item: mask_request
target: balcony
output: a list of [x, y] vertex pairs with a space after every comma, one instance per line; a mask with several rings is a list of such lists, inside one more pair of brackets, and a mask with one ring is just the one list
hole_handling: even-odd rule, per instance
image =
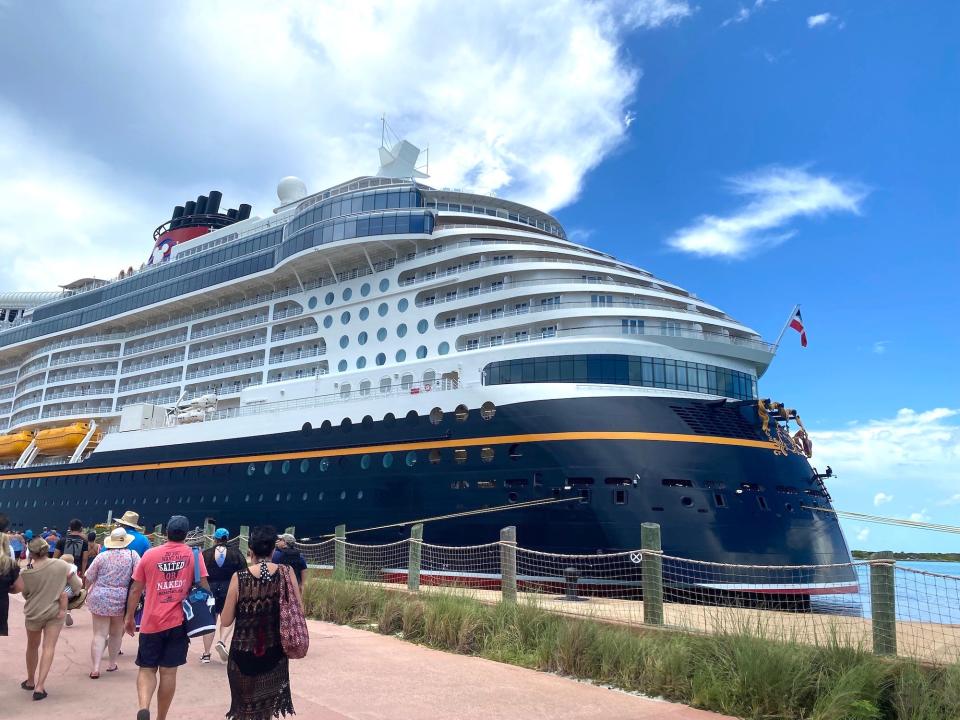
[[113, 395], [114, 391], [113, 383], [111, 385], [100, 388], [77, 390], [67, 390], [57, 393], [47, 393], [45, 402], [69, 398], [78, 397]]
[[179, 372], [174, 375], [169, 375], [157, 378], [148, 379], [135, 383], [125, 385], [121, 384], [118, 392], [122, 393], [145, 388], [153, 387], [175, 383], [179, 383], [181, 376]]
[[301, 359], [322, 356], [326, 354], [326, 347], [321, 348], [311, 348], [302, 351], [275, 355], [270, 357], [269, 364], [272, 365], [296, 361]]
[[257, 338], [234, 342], [211, 348], [191, 351], [188, 356], [189, 360], [199, 359], [210, 356], [256, 346], [262, 345], [266, 343], [266, 337], [259, 337]]
[[121, 369], [121, 374], [125, 375], [164, 366], [178, 364], [182, 364], [183, 360], [183, 355], [182, 353], [172, 357], [162, 358], [157, 358], [147, 362], [130, 365]]
[[318, 329], [315, 325], [312, 327], [307, 327], [288, 330], [284, 329], [274, 332], [271, 342], [277, 342], [286, 340], [290, 340], [307, 335], [317, 334]]
[[81, 354], [68, 356], [50, 361], [50, 368], [66, 365], [92, 362], [98, 360], [116, 358], [120, 356], [120, 349], [113, 351], [109, 351], [85, 355]]
[[116, 368], [108, 369], [95, 370], [83, 372], [83, 371], [56, 376], [52, 374], [47, 379], [47, 385], [59, 384], [73, 382], [79, 380], [103, 377], [115, 377], [117, 373]]
[[264, 364], [262, 357], [260, 359], [227, 365], [200, 369], [188, 372], [185, 378], [187, 381], [202, 377], [234, 373], [238, 371], [262, 367]]
[[187, 338], [186, 334], [171, 337], [143, 345], [128, 346], [124, 348], [123, 355], [128, 356], [138, 354], [152, 350], [186, 342]]
[[266, 315], [263, 315], [211, 327], [200, 330], [194, 330], [190, 340], [197, 340], [202, 338], [266, 323], [268, 319]]

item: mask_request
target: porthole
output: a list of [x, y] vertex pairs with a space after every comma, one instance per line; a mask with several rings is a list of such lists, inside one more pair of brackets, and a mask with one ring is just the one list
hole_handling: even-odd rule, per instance
[[388, 312], [388, 307], [387, 303], [381, 303], [378, 307], [378, 315], [382, 317], [386, 316]]
[[377, 354], [376, 359], [376, 363], [379, 367], [380, 366], [384, 365], [386, 361], [386, 357], [384, 353], [383, 354], [382, 352]]
[[361, 285], [360, 292], [361, 296], [366, 297], [370, 294], [371, 287], [369, 283], [364, 283]]
[[685, 507], [692, 507], [694, 503], [693, 499], [688, 496], [682, 496], [680, 502]]
[[280, 502], [281, 497], [280, 493], [277, 493], [275, 497], [275, 502]]
[[364, 356], [361, 356], [357, 358], [356, 362], [356, 366], [359, 370], [364, 368], [366, 364], [366, 360]]
[[441, 453], [439, 449], [432, 449], [429, 454], [429, 462], [432, 464], [439, 464], [441, 461]]
[[321, 472], [325, 472], [329, 469], [330, 463], [329, 458], [324, 457], [319, 460], [318, 466]]
[[406, 358], [406, 351], [402, 349], [397, 351], [395, 356], [396, 362], [404, 362]]
[[281, 469], [281, 473], [285, 475], [289, 473], [290, 469], [290, 461], [286, 460], [282, 462]]
[[346, 496], [346, 491], [341, 491], [340, 496], [340, 500], [344, 500]]
[[302, 434], [307, 435], [311, 432], [312, 428], [312, 424], [310, 422], [306, 422], [302, 425], [301, 430]]
[[465, 464], [468, 458], [468, 453], [467, 449], [454, 449], [454, 460], [456, 464]]
[[252, 476], [255, 474], [256, 470], [256, 465], [252, 463], [248, 465], [247, 469], [247, 473], [248, 477]]
[[[225, 495], [223, 499], [223, 503], [225, 504], [229, 503], [229, 495]], [[168, 501], [169, 503], [169, 500]]]
[[422, 345], [417, 348], [416, 355], [418, 359], [422, 359], [426, 358], [428, 352], [426, 346]]
[[261, 492], [258, 496], [258, 502], [263, 502], [264, 498], [264, 494], [262, 493]]
[[264, 470], [263, 470], [265, 475], [270, 475], [272, 472], [273, 467], [273, 463], [271, 462], [266, 462], [264, 466]]
[[518, 494], [515, 492], [512, 492], [508, 493], [508, 501], [511, 503], [516, 503], [518, 500]]
[[409, 301], [405, 298], [401, 298], [398, 303], [398, 310], [401, 312], [405, 312], [409, 306]]
[[512, 444], [509, 449], [509, 456], [511, 460], [519, 460], [522, 456], [522, 452], [520, 444]]
[[456, 420], [460, 422], [464, 422], [468, 419], [469, 413], [467, 406], [463, 404], [459, 404], [456, 408], [454, 412]]
[[377, 339], [381, 342], [385, 340], [387, 336], [387, 332], [386, 328], [379, 328], [377, 332]]
[[416, 464], [417, 460], [417, 455], [415, 451], [408, 451], [405, 457], [405, 463], [408, 467], [412, 467]]
[[300, 464], [300, 471], [303, 475], [308, 472], [310, 467], [310, 461], [307, 459], [303, 459]]
[[360, 463], [361, 469], [366, 470], [370, 468], [371, 463], [371, 459], [369, 454], [362, 455]]
[[369, 316], [369, 309], [366, 307], [362, 307], [359, 312], [359, 320], [363, 321], [367, 320]]
[[486, 463], [492, 462], [494, 458], [495, 452], [492, 447], [485, 447], [481, 449], [481, 460]]
[[249, 502], [250, 500], [250, 495], [248, 494], [246, 494], [244, 498], [244, 502]]
[[330, 433], [332, 430], [332, 424], [330, 420], [324, 420], [321, 425], [320, 429], [322, 433]]
[[331, 315], [328, 315], [324, 317], [323, 324], [324, 328], [329, 328], [331, 327], [333, 323], [333, 319]]
[[406, 324], [402, 323], [397, 327], [397, 336], [401, 338], [405, 337], [407, 333], [407, 328]]
[[291, 501], [292, 497], [292, 493], [287, 493], [285, 498], [287, 502]]
[[318, 493], [317, 499], [318, 501], [322, 501], [324, 497], [324, 492], [322, 491]]
[[341, 313], [340, 319], [341, 325], [345, 325], [349, 324], [351, 317], [350, 311], [345, 311]]
[[360, 345], [365, 345], [368, 339], [368, 335], [366, 331], [363, 331], [358, 334], [357, 340]]
[[342, 294], [342, 298], [344, 301], [348, 301], [351, 299], [352, 295], [352, 289], [348, 287], [343, 290]]
[[308, 498], [308, 493], [306, 492], [304, 492], [301, 497], [302, 502], [306, 502]]
[[335, 300], [335, 296], [333, 292], [328, 292], [325, 296], [325, 303], [327, 306], [331, 305], [334, 301]]
[[340, 337], [339, 344], [342, 349], [343, 349], [347, 348], [349, 344], [349, 338], [346, 334]]
[[382, 459], [382, 463], [384, 468], [390, 468], [393, 463], [393, 457], [392, 453], [387, 452], [389, 453], [385, 453]]
[[380, 292], [386, 292], [389, 287], [389, 279], [384, 278], [379, 281], [379, 288]]
[[343, 372], [347, 370], [348, 365], [347, 361], [344, 359], [339, 361], [338, 366], [338, 371]]
[[417, 325], [417, 329], [420, 334], [426, 333], [429, 327], [429, 322], [425, 319], [421, 319]]
[[308, 301], [308, 306], [311, 310], [316, 308], [318, 304], [318, 300], [316, 296], [311, 296]]
[[439, 344], [438, 349], [438, 354], [442, 355], [446, 355], [449, 351], [449, 343], [445, 341]]
[[435, 425], [439, 425], [443, 420], [443, 411], [438, 407], [434, 407], [430, 412], [429, 417], [431, 424]]
[[340, 423], [340, 427], [343, 432], [349, 432], [352, 428], [352, 420], [349, 418], [343, 418]]
[[387, 412], [383, 419], [383, 423], [385, 427], [393, 427], [396, 423], [396, 416], [391, 412]]
[[490, 401], [485, 401], [481, 406], [480, 413], [482, 420], [490, 420], [495, 416], [496, 412], [496, 408], [494, 404]]
[[788, 512], [793, 512], [793, 505], [790, 503], [785, 503], [785, 510]]
[[408, 424], [412, 426], [417, 424], [419, 420], [419, 415], [416, 410], [412, 410], [407, 413], [405, 417]]
[[374, 425], [373, 417], [369, 415], [365, 415], [362, 419], [361, 424], [364, 430], [371, 430]]
[[[211, 499], [211, 503], [215, 505], [217, 502], [217, 496], [213, 496]], [[159, 499], [158, 497], [158, 501], [159, 503]]]

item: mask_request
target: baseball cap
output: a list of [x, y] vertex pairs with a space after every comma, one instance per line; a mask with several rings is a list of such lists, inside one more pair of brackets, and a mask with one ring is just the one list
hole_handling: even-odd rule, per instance
[[179, 515], [174, 515], [169, 520], [166, 529], [168, 534], [171, 532], [179, 532], [188, 533], [190, 529], [190, 525], [188, 520], [185, 516]]
[[229, 531], [225, 528], [218, 528], [214, 534], [214, 539], [224, 539], [229, 538]]
[[24, 538], [28, 541], [28, 542], [33, 539], [33, 532], [30, 528], [23, 533]]

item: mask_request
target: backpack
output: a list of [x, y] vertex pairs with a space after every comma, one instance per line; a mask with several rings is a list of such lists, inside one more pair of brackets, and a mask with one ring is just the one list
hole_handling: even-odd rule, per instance
[[66, 535], [64, 538], [64, 544], [63, 555], [69, 554], [74, 557], [74, 564], [80, 567], [82, 559], [84, 540], [83, 538], [71, 535]]

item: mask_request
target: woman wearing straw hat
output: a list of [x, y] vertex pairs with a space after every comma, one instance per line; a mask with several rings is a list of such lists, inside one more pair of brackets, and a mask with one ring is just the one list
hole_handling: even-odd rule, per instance
[[87, 570], [86, 579], [88, 589], [87, 606], [93, 620], [93, 637], [91, 645], [91, 679], [99, 679], [102, 658], [105, 647], [108, 651], [108, 673], [118, 670], [116, 661], [124, 631], [123, 622], [129, 584], [140, 557], [132, 548], [134, 537], [123, 526], [115, 528], [104, 540], [103, 547]]

